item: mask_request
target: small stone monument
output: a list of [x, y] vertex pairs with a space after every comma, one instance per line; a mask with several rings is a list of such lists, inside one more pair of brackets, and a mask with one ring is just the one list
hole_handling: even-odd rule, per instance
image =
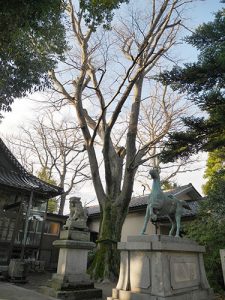
[[78, 229], [85, 230], [87, 229], [86, 221], [87, 223], [87, 215], [85, 210], [82, 206], [82, 204], [79, 197], [71, 197], [70, 200], [70, 213], [69, 218], [68, 218], [64, 227], [65, 230], [74, 230]]
[[69, 300], [75, 300], [98, 299], [102, 299], [102, 290], [94, 288], [94, 284], [90, 279], [89, 275], [86, 273], [87, 269], [87, 263], [88, 251], [94, 248], [95, 244], [90, 241], [90, 233], [88, 230], [86, 223], [87, 219], [87, 215], [81, 204], [80, 198], [76, 197], [72, 197], [70, 200], [70, 215], [63, 229], [60, 233], [60, 239], [53, 242], [53, 246], [60, 248], [57, 273], [53, 275], [52, 279], [50, 282], [49, 287], [42, 287], [41, 290], [44, 293], [57, 298]]

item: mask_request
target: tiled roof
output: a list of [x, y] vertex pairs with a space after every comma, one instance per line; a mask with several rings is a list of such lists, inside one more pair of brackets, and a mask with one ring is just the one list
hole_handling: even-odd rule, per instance
[[[195, 200], [188, 201], [188, 204], [190, 208], [190, 210], [184, 208], [182, 214], [182, 218], [186, 218], [187, 216], [187, 218], [196, 216], [197, 210], [198, 212], [199, 206], [201, 201], [204, 201], [204, 198], [198, 200], [197, 201]], [[162, 216], [158, 218], [159, 220], [160, 221], [167, 220], [167, 217], [166, 216]]]
[[33, 190], [37, 193], [44, 195], [47, 198], [54, 197], [63, 193], [62, 189], [58, 187], [45, 182], [41, 180], [33, 175], [28, 173], [13, 155], [0, 138], [0, 152], [4, 152], [10, 161], [15, 167], [16, 171], [12, 170], [7, 170], [3, 167], [0, 167], [0, 185], [18, 189], [22, 190], [26, 190], [30, 191]]
[[188, 204], [191, 209], [191, 210], [184, 209], [182, 216], [184, 217], [188, 217], [195, 216], [199, 208], [200, 202], [204, 200], [204, 198], [200, 199], [202, 200], [195, 201], [197, 200], [189, 201], [188, 200]]
[[94, 206], [86, 207], [88, 216], [95, 215], [100, 213], [100, 210], [99, 205], [92, 205]]
[[[147, 205], [148, 197], [149, 199], [149, 194], [144, 196], [132, 197], [132, 198], [129, 205], [129, 211], [141, 209], [145, 209]], [[173, 189], [174, 190], [165, 191], [165, 193], [169, 195], [171, 194], [175, 196], [177, 196], [185, 191], [187, 192], [192, 189], [193, 189], [197, 192], [192, 185], [193, 184], [189, 184]], [[184, 216], [191, 216], [195, 215], [197, 210], [198, 204], [196, 200], [188, 200], [188, 204], [192, 210], [188, 210], [184, 209], [183, 217]], [[97, 215], [101, 212], [100, 211], [99, 205], [95, 205], [93, 206], [87, 207], [88, 215], [91, 216]]]
[[[149, 194], [147, 194], [147, 195], [135, 197], [132, 197], [129, 207], [130, 208], [132, 208], [141, 206], [145, 206], [147, 205], [148, 197], [149, 199]], [[171, 190], [165, 191], [165, 194], [170, 195], [178, 195], [184, 192], [185, 191], [191, 190], [193, 188], [192, 184], [188, 184], [188, 185], [181, 186]]]
[[19, 162], [7, 147], [4, 143], [0, 137], [0, 151], [5, 153], [5, 154], [8, 158], [10, 161], [20, 173], [28, 173], [25, 169]]

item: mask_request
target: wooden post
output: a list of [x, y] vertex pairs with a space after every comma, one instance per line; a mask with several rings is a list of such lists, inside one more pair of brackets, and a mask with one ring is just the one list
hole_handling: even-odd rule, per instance
[[10, 244], [8, 252], [7, 260], [7, 264], [9, 264], [13, 250], [14, 245], [16, 236], [18, 234], [19, 230], [19, 225], [21, 220], [23, 209], [23, 201], [21, 198], [21, 201], [18, 212], [15, 223], [15, 227], [13, 232]]
[[28, 229], [29, 220], [32, 203], [33, 197], [33, 191], [32, 189], [30, 196], [28, 207], [26, 215], [25, 224], [23, 239], [21, 253], [20, 257], [22, 261], [23, 257], [24, 259], [24, 253], [26, 244]]
[[41, 250], [43, 243], [43, 238], [45, 227], [46, 220], [47, 216], [48, 205], [48, 201], [47, 201], [45, 210], [43, 223], [42, 226], [40, 241], [39, 246], [38, 252], [37, 259], [40, 260], [41, 254]]

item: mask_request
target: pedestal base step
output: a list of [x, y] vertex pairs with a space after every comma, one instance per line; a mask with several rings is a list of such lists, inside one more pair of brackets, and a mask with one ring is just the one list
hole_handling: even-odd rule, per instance
[[40, 292], [46, 295], [57, 298], [57, 299], [70, 300], [91, 300], [89, 299], [96, 300], [102, 300], [102, 290], [100, 289], [89, 289], [62, 291], [64, 290], [57, 291], [52, 288], [44, 286], [41, 286], [40, 288]]
[[[207, 300], [216, 299], [213, 293], [212, 289], [191, 291], [187, 293], [177, 294], [178, 295], [162, 296], [158, 296], [150, 294], [144, 293], [140, 293], [128, 291], [118, 290], [114, 289], [113, 291], [113, 297], [107, 297], [107, 300]], [[117, 297], [114, 296], [117, 294]]]

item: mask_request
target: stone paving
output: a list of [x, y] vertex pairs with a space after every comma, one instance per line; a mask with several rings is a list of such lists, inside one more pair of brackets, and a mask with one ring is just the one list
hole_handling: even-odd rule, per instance
[[55, 300], [55, 298], [45, 296], [33, 290], [29, 290], [24, 288], [25, 287], [20, 287], [14, 284], [4, 282], [0, 282], [0, 300]]
[[[38, 292], [41, 285], [46, 285], [47, 281], [51, 279], [52, 273], [46, 272], [44, 273], [30, 273], [28, 277], [28, 282], [24, 284], [16, 284], [0, 281], [0, 300], [55, 300], [56, 298], [49, 297], [42, 294]], [[97, 288], [101, 288], [103, 291], [103, 300], [107, 300], [105, 299], [112, 294], [112, 290], [116, 285], [116, 283], [110, 283], [96, 283], [95, 286]]]
[[[0, 300], [56, 300], [55, 298], [49, 297], [46, 296], [37, 292], [38, 288], [37, 284], [31, 283], [31, 282], [27, 284], [21, 285], [19, 286], [14, 284], [3, 282], [0, 281]], [[96, 286], [98, 288], [102, 288], [103, 292], [103, 300], [106, 300], [106, 296], [111, 296], [112, 287], [113, 289], [115, 287], [115, 283], [97, 283]], [[219, 296], [218, 294], [216, 300], [224, 300], [225, 298], [224, 296]], [[41, 277], [39, 273], [39, 277]], [[39, 282], [38, 280], [37, 283]]]
[[[45, 285], [48, 279], [50, 279], [52, 275], [52, 273], [47, 272], [45, 273], [33, 273], [29, 274], [28, 281], [26, 284], [14, 284], [6, 282], [0, 281], [0, 300], [57, 300], [54, 298], [45, 296], [45, 295], [38, 293], [39, 286], [41, 285]], [[95, 284], [96, 288], [101, 288], [103, 291], [103, 300], [107, 300], [106, 299], [107, 296], [111, 296], [112, 288], [116, 287], [116, 283], [97, 283]], [[225, 300], [225, 296], [217, 295], [217, 300]]]

